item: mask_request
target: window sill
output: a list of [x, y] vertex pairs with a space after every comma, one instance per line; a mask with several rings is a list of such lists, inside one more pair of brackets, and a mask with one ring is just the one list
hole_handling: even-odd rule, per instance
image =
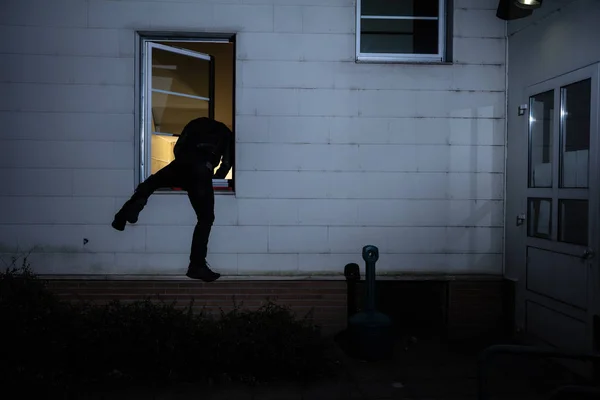
[[[177, 188], [173, 188], [171, 189], [160, 189], [155, 192], [156, 194], [167, 195], [183, 195], [188, 193], [185, 190]], [[225, 188], [213, 187], [215, 196], [235, 196], [235, 191], [231, 188]]]
[[402, 56], [392, 57], [394, 56], [386, 57], [378, 56], [360, 55], [355, 58], [355, 63], [360, 64], [397, 64], [420, 65], [453, 65], [452, 61], [447, 61], [439, 60], [432, 58], [403, 58]]
[[[215, 195], [235, 195], [235, 192], [231, 186], [230, 188], [230, 182], [226, 179], [213, 179], [213, 189]], [[186, 194], [186, 191], [181, 188], [174, 187], [172, 188], [162, 188], [156, 191], [157, 193], [164, 194]]]
[[215, 190], [214, 192], [215, 196], [235, 196], [236, 193], [231, 189], [229, 190]]

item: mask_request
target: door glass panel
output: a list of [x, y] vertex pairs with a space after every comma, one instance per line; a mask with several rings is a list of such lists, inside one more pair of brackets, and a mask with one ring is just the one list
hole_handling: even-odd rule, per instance
[[551, 237], [552, 221], [552, 199], [530, 198], [528, 200], [528, 236], [548, 239]]
[[559, 232], [558, 237], [559, 241], [587, 246], [588, 242], [588, 200], [570, 200], [559, 200]]
[[560, 186], [566, 188], [588, 188], [588, 174], [590, 139], [591, 97], [591, 78], [561, 88], [561, 148], [560, 171]]
[[531, 97], [529, 107], [530, 107], [529, 128], [529, 187], [552, 187], [553, 126], [554, 108], [554, 91], [552, 90]]

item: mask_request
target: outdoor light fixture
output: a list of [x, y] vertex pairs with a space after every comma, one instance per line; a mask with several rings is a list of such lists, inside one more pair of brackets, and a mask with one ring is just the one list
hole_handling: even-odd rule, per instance
[[515, 5], [518, 7], [525, 9], [536, 9], [540, 7], [541, 7], [543, 0], [515, 0]]
[[[499, 0], [496, 16], [500, 19], [508, 21], [527, 17], [533, 14], [534, 9], [531, 3], [537, 3], [538, 8], [541, 4], [542, 0]], [[524, 5], [523, 3], [527, 3], [528, 5]]]

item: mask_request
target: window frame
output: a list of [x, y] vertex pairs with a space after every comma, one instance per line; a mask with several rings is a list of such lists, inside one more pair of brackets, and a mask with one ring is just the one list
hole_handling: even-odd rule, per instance
[[[356, 16], [355, 27], [355, 59], [357, 63], [365, 62], [388, 63], [411, 63], [444, 64], [451, 63], [452, 39], [452, 20], [453, 0], [439, 0], [438, 33], [438, 54], [398, 53], [362, 53], [360, 49], [361, 43], [361, 20], [366, 19], [362, 14], [362, 0], [356, 0], [356, 5], [355, 12]], [[436, 17], [393, 16], [389, 16], [384, 19], [399, 19], [412, 20], [425, 19], [430, 20]]]
[[[137, 150], [135, 159], [136, 171], [136, 186], [150, 176], [150, 143], [153, 132], [148, 131], [148, 120], [147, 93], [151, 77], [146, 49], [151, 42], [154, 46], [172, 42], [225, 43], [231, 43], [233, 47], [232, 95], [233, 99], [232, 110], [232, 127], [233, 139], [232, 158], [235, 160], [235, 135], [236, 122], [235, 118], [236, 74], [236, 35], [228, 33], [199, 33], [177, 32], [156, 32], [136, 31], [136, 99], [138, 104], [136, 108], [135, 145]], [[235, 194], [235, 162], [231, 172], [231, 179], [213, 179], [213, 186], [216, 194]], [[176, 194], [187, 193], [179, 188], [160, 188], [156, 193], [167, 194], [172, 193]], [[214, 72], [210, 79], [215, 79]], [[210, 94], [213, 102], [214, 94]]]

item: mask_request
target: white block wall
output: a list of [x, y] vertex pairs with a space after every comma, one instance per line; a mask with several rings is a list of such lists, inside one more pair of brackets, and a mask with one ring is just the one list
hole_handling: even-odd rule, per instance
[[30, 260], [38, 272], [62, 274], [184, 274], [195, 217], [185, 195], [154, 195], [136, 224], [119, 233], [109, 226], [114, 213], [133, 191], [135, 183], [135, 30], [213, 31], [238, 33], [236, 106], [237, 154], [237, 195], [216, 197], [216, 220], [209, 247], [209, 259], [215, 269], [226, 274], [340, 274], [348, 261], [362, 264], [361, 247], [370, 243], [380, 247], [379, 273], [502, 273], [505, 86], [505, 23], [495, 17], [496, 0], [455, 0], [454, 65], [383, 65], [354, 63], [354, 2], [350, 0], [59, 0], [2, 0], [0, 15], [0, 234], [4, 254], [37, 248]]

